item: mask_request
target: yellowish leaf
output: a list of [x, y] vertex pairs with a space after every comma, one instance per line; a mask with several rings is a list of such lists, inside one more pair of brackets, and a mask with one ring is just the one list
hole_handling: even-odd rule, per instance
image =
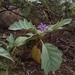
[[38, 46], [34, 46], [32, 49], [32, 50], [31, 54], [33, 59], [39, 63], [41, 62], [41, 52], [39, 48], [36, 47]]

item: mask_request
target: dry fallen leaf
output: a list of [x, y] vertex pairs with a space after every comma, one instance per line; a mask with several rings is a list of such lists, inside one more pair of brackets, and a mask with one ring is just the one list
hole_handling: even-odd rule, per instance
[[32, 49], [31, 54], [33, 59], [39, 63], [41, 62], [41, 52], [39, 48], [36, 47], [38, 46], [34, 46]]

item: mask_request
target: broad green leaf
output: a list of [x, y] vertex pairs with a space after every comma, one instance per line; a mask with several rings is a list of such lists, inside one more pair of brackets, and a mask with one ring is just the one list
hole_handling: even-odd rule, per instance
[[28, 33], [24, 36], [29, 36], [29, 39], [27, 40], [34, 40], [39, 38], [39, 35], [38, 34]]
[[24, 16], [27, 18], [30, 12], [30, 7], [26, 7], [24, 10]]
[[58, 29], [58, 28], [70, 23], [72, 20], [70, 17], [69, 19], [65, 19], [60, 21], [61, 22], [57, 22], [53, 28], [53, 30]]
[[39, 38], [37, 34], [29, 33], [26, 34], [26, 35], [18, 37], [15, 41], [15, 46], [19, 47], [20, 46], [21, 46], [26, 43], [26, 41], [37, 39]]
[[24, 21], [20, 20], [18, 21], [20, 22], [16, 22], [9, 27], [9, 30], [19, 30], [23, 29], [31, 31], [33, 30], [34, 32], [36, 29], [36, 27], [30, 22], [28, 22], [25, 18]]
[[41, 51], [38, 47], [37, 49], [37, 46], [34, 46], [32, 49], [31, 54], [33, 59], [39, 63], [41, 62]]
[[12, 57], [11, 56], [8, 51], [7, 51], [1, 47], [0, 48], [0, 56], [8, 59], [12, 61], [13, 61]]
[[27, 40], [31, 38], [34, 34], [30, 33], [28, 33], [24, 36], [21, 36], [16, 39], [15, 42], [15, 46], [17, 46], [17, 47], [21, 46], [26, 43]]
[[24, 34], [26, 35], [24, 36], [31, 37], [35, 34], [31, 33], [27, 33], [28, 34]]
[[29, 38], [25, 37], [19, 36], [21, 37], [18, 37], [15, 41], [15, 46], [19, 47], [20, 46], [21, 46], [27, 42], [25, 41]]
[[38, 34], [28, 33], [23, 36], [28, 37], [27, 41], [32, 40], [38, 39], [39, 37], [39, 35]]
[[44, 45], [43, 43], [42, 50], [41, 60], [43, 61], [41, 61], [42, 65], [41, 68], [44, 69], [46, 75], [48, 75], [49, 71], [57, 71], [55, 70], [59, 69], [60, 66], [62, 61], [62, 52], [58, 50], [59, 49], [55, 46], [51, 44], [47, 43], [45, 43]]
[[63, 26], [70, 23], [72, 20], [70, 17], [69, 19], [65, 19], [60, 21], [61, 22], [58, 22], [54, 25], [48, 25], [47, 28], [46, 32], [51, 32], [57, 30], [63, 29], [63, 27], [61, 26]]
[[14, 44], [14, 38], [12, 34], [10, 34], [10, 36], [6, 39], [10, 44]]
[[45, 32], [51, 32], [55, 30], [59, 30], [63, 29], [63, 27], [59, 27], [55, 29], [52, 29], [56, 26], [54, 25], [49, 25], [48, 28], [49, 29]]

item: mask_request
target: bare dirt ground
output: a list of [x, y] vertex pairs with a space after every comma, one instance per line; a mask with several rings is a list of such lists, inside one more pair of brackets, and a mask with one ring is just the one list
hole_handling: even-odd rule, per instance
[[[71, 29], [70, 31], [66, 31], [60, 32], [60, 31], [56, 33], [56, 32], [51, 34], [51, 40], [49, 37], [50, 35], [48, 35], [48, 36], [45, 40], [49, 42], [54, 44], [54, 45], [58, 46], [58, 47], [63, 53], [63, 58], [62, 56], [63, 60], [63, 61], [61, 65], [60, 69], [55, 72], [56, 75], [75, 75], [75, 28]], [[13, 70], [14, 71], [14, 75], [45, 75], [43, 71], [42, 69], [41, 71], [41, 65], [39, 64], [31, 58], [32, 57], [26, 58], [31, 54], [26, 53], [24, 54], [23, 54], [21, 58], [22, 64], [18, 65], [18, 63]], [[7, 22], [9, 21], [5, 21], [6, 23], [8, 26], [5, 25], [5, 22], [3, 25], [1, 22], [0, 27], [0, 39], [6, 39], [6, 37], [10, 35], [11, 32], [14, 36], [15, 37], [16, 37], [23, 34], [24, 33], [26, 32], [20, 31], [9, 31], [7, 28], [10, 24], [14, 22], [14, 20], [18, 20], [16, 19], [15, 19], [11, 20], [12, 16], [11, 18], [11, 16], [6, 16], [4, 17], [9, 17], [9, 18], [11, 21], [10, 20], [8, 24]], [[49, 75], [52, 75], [50, 71]], [[4, 20], [3, 17], [2, 20]], [[10, 15], [12, 14], [7, 14]], [[14, 15], [13, 16], [14, 18]]]
[[[54, 42], [52, 42], [54, 45], [58, 46], [59, 49], [63, 52], [63, 62], [62, 63], [60, 69], [55, 72], [56, 73], [56, 75], [75, 75], [75, 34], [73, 30], [72, 32], [65, 31], [61, 35], [59, 31], [57, 34], [54, 33], [52, 34], [52, 39], [51, 40], [54, 40]], [[41, 66], [40, 66], [41, 65], [34, 61], [34, 60], [31, 59], [31, 57], [27, 58], [29, 54], [28, 53], [26, 58], [26, 54], [25, 54], [22, 56], [22, 59], [23, 61], [22, 62], [23, 62], [23, 65], [18, 65], [15, 67], [18, 68], [15, 72], [17, 73], [16, 75], [46, 75], [44, 74], [43, 70], [41, 70]], [[4, 29], [4, 28], [2, 29], [2, 28], [0, 29], [0, 39], [5, 39], [10, 33], [14, 34], [14, 36], [17, 36], [24, 33], [22, 31], [18, 31], [16, 32], [16, 31], [10, 31], [8, 29]], [[46, 40], [50, 40], [49, 38], [46, 38]], [[26, 60], [23, 60], [23, 59], [27, 58]], [[53, 75], [51, 74], [51, 71], [49, 75]], [[60, 35], [59, 34], [60, 34]], [[50, 42], [50, 41], [49, 41]], [[56, 64], [57, 65], [57, 64]]]

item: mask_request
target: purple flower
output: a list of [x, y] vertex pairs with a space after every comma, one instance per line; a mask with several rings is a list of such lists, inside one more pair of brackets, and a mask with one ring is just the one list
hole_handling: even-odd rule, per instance
[[46, 30], [47, 29], [46, 24], [40, 23], [40, 25], [36, 28], [38, 28], [42, 31]]

